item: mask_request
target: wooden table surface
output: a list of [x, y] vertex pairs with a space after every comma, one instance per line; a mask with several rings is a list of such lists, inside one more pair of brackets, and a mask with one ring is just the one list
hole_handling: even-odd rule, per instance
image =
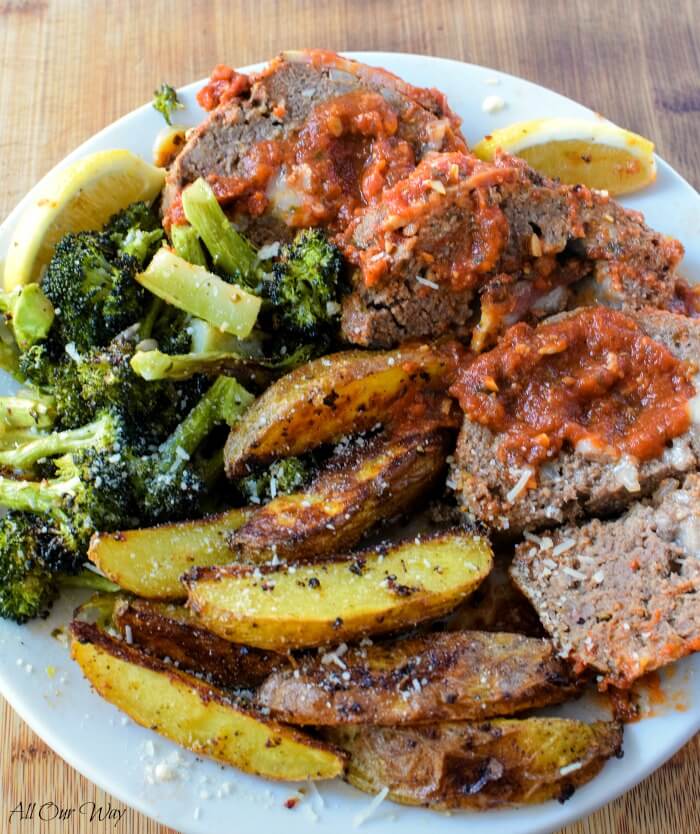
[[[252, 0], [209, 3], [199, 0], [0, 0], [0, 146], [4, 176], [0, 202], [1, 220], [28, 188], [75, 146], [118, 117], [149, 99], [154, 88], [163, 79], [177, 86], [206, 75], [218, 61], [240, 66], [270, 57], [283, 48], [321, 46], [335, 50], [388, 50], [432, 54], [486, 65], [530, 79], [582, 102], [617, 122], [654, 139], [659, 153], [697, 187], [700, 183], [700, 155], [697, 150], [700, 116], [700, 29], [694, 0], [611, 0], [596, 2], [497, 0], [462, 2], [443, 0], [349, 0], [345, 2]], [[124, 807], [66, 765], [0, 700], [0, 832], [79, 834], [117, 830], [123, 834], [164, 834], [169, 830], [128, 809], [116, 830], [112, 823], [19, 823], [9, 812], [22, 800], [54, 801], [67, 808], [91, 801]], [[566, 829], [566, 834], [700, 834], [700, 735], [640, 786], [587, 819]]]

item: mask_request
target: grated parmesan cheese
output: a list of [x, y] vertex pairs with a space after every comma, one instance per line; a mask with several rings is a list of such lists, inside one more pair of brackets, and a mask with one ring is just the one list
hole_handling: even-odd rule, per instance
[[353, 827], [356, 828], [362, 825], [374, 815], [379, 807], [386, 798], [389, 792], [389, 788], [385, 786], [379, 792], [372, 800], [366, 809], [357, 814], [353, 819]]

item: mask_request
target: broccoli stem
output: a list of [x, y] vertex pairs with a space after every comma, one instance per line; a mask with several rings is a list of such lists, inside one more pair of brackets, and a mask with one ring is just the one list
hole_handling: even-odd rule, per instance
[[37, 342], [46, 338], [53, 323], [55, 309], [38, 284], [29, 284], [9, 292], [0, 291], [0, 310], [6, 314], [9, 320], [19, 348], [24, 351]]
[[212, 258], [214, 265], [250, 287], [254, 287], [258, 282], [256, 271], [258, 260], [256, 250], [234, 227], [223, 212], [210, 185], [204, 179], [199, 178], [182, 192], [182, 200], [183, 210], [188, 221], [203, 241]]
[[45, 432], [40, 432], [32, 428], [26, 429], [8, 429], [0, 424], [0, 450], [13, 449], [20, 446], [48, 436]]
[[211, 375], [218, 374], [227, 369], [234, 369], [250, 362], [245, 357], [239, 354], [214, 351], [201, 353], [170, 355], [157, 350], [137, 351], [131, 359], [131, 367], [137, 375], [148, 381], [153, 381], [167, 379], [179, 381], [187, 379], [199, 373]]
[[0, 397], [0, 423], [11, 429], [23, 429], [35, 427], [41, 429], [47, 429], [52, 427], [55, 421], [55, 405], [52, 397], [40, 395], [32, 393], [32, 396], [12, 396]]
[[14, 338], [4, 322], [0, 322], [0, 368], [9, 374], [15, 379], [22, 382], [24, 378], [19, 366], [20, 353]]
[[82, 484], [78, 476], [66, 479], [45, 480], [41, 482], [0, 477], [0, 505], [15, 510], [40, 514], [56, 513], [66, 496], [73, 495]]
[[260, 298], [247, 292], [236, 285], [229, 284], [200, 266], [190, 264], [165, 247], [158, 251], [145, 271], [136, 276], [138, 282], [152, 293], [172, 305], [224, 331], [240, 338], [246, 338], [253, 329], [262, 303]]
[[119, 586], [103, 576], [90, 569], [86, 568], [75, 574], [58, 574], [58, 583], [63, 588], [83, 588], [101, 592], [116, 592], [120, 590]]
[[150, 338], [155, 324], [163, 308], [164, 304], [163, 300], [157, 297], [153, 297], [149, 307], [139, 326], [139, 336], [142, 340]]
[[33, 439], [18, 448], [0, 451], [0, 465], [20, 469], [29, 468], [40, 459], [70, 453], [99, 446], [112, 435], [113, 423], [110, 417], [106, 415], [80, 428], [47, 434]]
[[206, 260], [197, 231], [191, 225], [174, 225], [171, 229], [171, 241], [175, 251], [180, 257], [192, 264], [202, 266], [206, 266]]
[[236, 352], [215, 350], [182, 354], [166, 354], [158, 350], [136, 351], [131, 360], [132, 370], [139, 376], [148, 381], [154, 381], [167, 379], [178, 381], [186, 380], [197, 374], [217, 375], [227, 370], [249, 370], [262, 369], [272, 371], [279, 371], [291, 369], [311, 359], [315, 353], [313, 345], [303, 345], [293, 352], [278, 358], [268, 358], [257, 356], [250, 356]]
[[224, 473], [224, 451], [221, 447], [210, 458], [200, 461], [198, 467], [198, 472], [202, 480], [209, 490], [213, 487]]
[[158, 468], [162, 471], [168, 471], [182, 460], [192, 456], [200, 444], [210, 433], [215, 426], [224, 423], [232, 426], [255, 398], [239, 384], [234, 378], [221, 376], [216, 380], [198, 403], [168, 439], [161, 446], [157, 454]]

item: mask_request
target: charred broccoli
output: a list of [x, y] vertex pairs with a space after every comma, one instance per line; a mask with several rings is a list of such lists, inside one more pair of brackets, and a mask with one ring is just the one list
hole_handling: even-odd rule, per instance
[[64, 345], [74, 345], [78, 352], [105, 345], [121, 331], [140, 320], [146, 311], [149, 296], [134, 278], [160, 245], [163, 234], [155, 215], [145, 203], [137, 202], [112, 217], [101, 232], [89, 231], [66, 235], [59, 242], [42, 281], [42, 290], [54, 306], [56, 317], [52, 334]]
[[300, 489], [309, 481], [311, 474], [311, 469], [305, 461], [297, 457], [291, 457], [273, 462], [270, 466], [258, 473], [249, 475], [238, 480], [237, 487], [243, 498], [248, 502], [254, 504], [265, 503], [279, 495], [289, 494]]
[[329, 242], [320, 230], [308, 229], [299, 233], [291, 244], [282, 247], [279, 259], [273, 265], [271, 278], [264, 283], [264, 291], [274, 306], [274, 314], [283, 328], [290, 332], [306, 338], [316, 338], [327, 333], [337, 321], [340, 310], [339, 299], [342, 261], [339, 251]]
[[164, 235], [159, 219], [155, 212], [145, 202], [136, 202], [114, 215], [108, 222], [104, 231], [120, 252], [134, 258], [141, 268], [153, 255], [162, 242]]
[[122, 330], [142, 317], [146, 303], [146, 293], [134, 279], [138, 269], [136, 258], [122, 252], [105, 232], [81, 232], [64, 236], [58, 243], [43, 280], [42, 287], [55, 308], [56, 317], [53, 330], [64, 345], [73, 346], [79, 352], [105, 345]]
[[61, 538], [46, 520], [30, 513], [8, 512], [0, 521], [0, 616], [21, 624], [36, 617], [46, 616], [58, 595], [60, 586], [88, 587], [95, 590], [110, 591], [117, 590], [117, 586], [93, 571], [82, 570], [76, 565], [72, 553], [66, 551]]
[[135, 460], [132, 466], [132, 488], [138, 502], [141, 516], [150, 523], [191, 517], [197, 514], [198, 505], [206, 490], [205, 478], [193, 461], [193, 456], [201, 444], [217, 425], [233, 425], [254, 398], [235, 379], [228, 377], [219, 377], [173, 433], [155, 453]]

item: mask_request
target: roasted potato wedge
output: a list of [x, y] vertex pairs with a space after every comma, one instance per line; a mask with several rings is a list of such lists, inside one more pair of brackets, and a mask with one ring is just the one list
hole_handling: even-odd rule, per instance
[[475, 589], [491, 569], [492, 554], [486, 539], [461, 531], [449, 532], [314, 563], [300, 565], [256, 568], [240, 565], [194, 569], [184, 578], [189, 592], [188, 604], [208, 629], [232, 641], [275, 651], [326, 644], [394, 630], [443, 615]]
[[399, 403], [410, 400], [419, 392], [431, 388], [443, 391], [447, 385], [448, 357], [429, 345], [409, 346], [389, 352], [350, 351], [320, 358], [298, 368], [272, 384], [253, 404], [229, 435], [225, 450], [226, 472], [232, 478], [246, 474], [248, 467], [282, 457], [297, 455], [349, 434], [361, 432], [389, 419], [393, 413], [401, 414], [406, 411]]
[[206, 755], [247, 772], [278, 780], [295, 780], [333, 778], [344, 771], [344, 757], [331, 746], [318, 741], [300, 731], [273, 721], [202, 680], [179, 670], [118, 639], [106, 634], [93, 624], [75, 621], [71, 625], [72, 636], [71, 651], [86, 677], [99, 694], [129, 715], [134, 721], [159, 733], [200, 755]]
[[183, 606], [155, 601], [121, 597], [113, 610], [113, 623], [122, 635], [144, 650], [160, 658], [167, 658], [177, 663], [180, 669], [204, 674], [218, 685], [230, 688], [241, 688], [256, 687], [271, 673], [289, 665], [286, 657], [229, 642], [203, 628], [193, 614]]
[[360, 790], [375, 794], [386, 786], [389, 798], [400, 803], [442, 809], [484, 809], [519, 804], [533, 804], [555, 798], [564, 801], [599, 772], [606, 760], [621, 753], [622, 727], [614, 722], [585, 723], [572, 720], [549, 718], [499, 719], [489, 722], [446, 723], [402, 728], [360, 727], [344, 726], [325, 730], [323, 736], [351, 754], [346, 779]]
[[385, 726], [442, 721], [489, 718], [561, 702], [577, 695], [577, 687], [565, 664], [556, 654], [552, 643], [515, 634], [464, 631], [436, 633], [348, 650], [340, 657], [336, 654], [304, 658], [296, 669], [287, 668], [273, 673], [258, 690], [258, 701], [280, 720], [301, 725], [373, 724]]
[[433, 486], [444, 469], [448, 443], [446, 432], [413, 430], [396, 435], [380, 435], [365, 445], [331, 459], [328, 467], [305, 491], [277, 497], [255, 512], [244, 525], [230, 536], [230, 545], [239, 558], [255, 561], [268, 560], [274, 554], [283, 559], [306, 560], [349, 550], [360, 540], [364, 533], [378, 522], [398, 516], [413, 506], [418, 498]]
[[106, 576], [125, 590], [145, 598], [178, 601], [187, 597], [179, 578], [192, 567], [219, 564], [232, 559], [227, 540], [227, 534], [243, 525], [251, 513], [244, 509], [233, 509], [218, 515], [194, 521], [166, 524], [154, 527], [113, 533], [100, 533], [93, 536], [87, 556]]

